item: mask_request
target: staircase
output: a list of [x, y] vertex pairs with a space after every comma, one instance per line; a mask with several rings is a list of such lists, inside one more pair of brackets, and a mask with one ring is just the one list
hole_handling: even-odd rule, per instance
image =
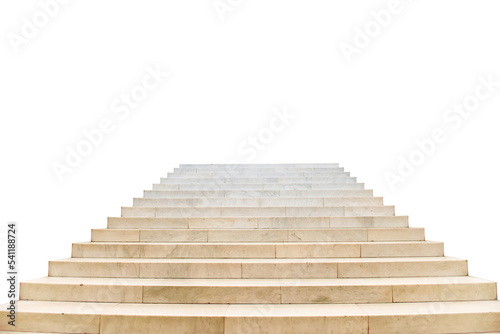
[[468, 276], [468, 261], [444, 256], [443, 243], [424, 240], [424, 229], [408, 227], [408, 217], [395, 215], [394, 207], [388, 206], [336, 164], [288, 164], [250, 165], [182, 165], [134, 201], [132, 207], [123, 207], [121, 217], [108, 219], [108, 228], [92, 230], [92, 242], [73, 243], [72, 258], [49, 262], [49, 277], [22, 283], [15, 330], [7, 325], [6, 304], [1, 307], [0, 331], [8, 333], [195, 333], [205, 334], [362, 333], [500, 333], [500, 307], [496, 283]]

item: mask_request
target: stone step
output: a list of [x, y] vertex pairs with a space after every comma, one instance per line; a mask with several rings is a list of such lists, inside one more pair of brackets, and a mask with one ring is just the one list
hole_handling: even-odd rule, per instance
[[176, 184], [181, 185], [185, 184], [194, 185], [199, 185], [203, 184], [210, 185], [233, 184], [252, 184], [263, 185], [286, 184], [314, 184], [337, 183], [342, 183], [353, 184], [357, 182], [356, 177], [332, 177], [288, 178], [273, 178], [160, 178], [160, 184]]
[[221, 174], [244, 173], [319, 173], [340, 173], [344, 172], [344, 168], [337, 167], [331, 168], [325, 167], [327, 168], [301, 167], [287, 167], [273, 168], [265, 167], [257, 168], [235, 167], [229, 168], [174, 168], [174, 173], [214, 173]]
[[290, 278], [363, 278], [394, 277], [465, 276], [468, 272], [467, 261], [448, 257], [410, 257], [408, 258], [359, 258], [311, 259], [141, 259], [73, 258], [54, 261], [49, 262], [49, 276], [66, 277], [152, 278]]
[[350, 177], [350, 173], [342, 171], [330, 172], [299, 172], [291, 171], [289, 172], [233, 172], [229, 173], [219, 172], [176, 172], [167, 174], [167, 179], [176, 178], [215, 179], [238, 178], [250, 179], [265, 178], [336, 178]]
[[313, 217], [338, 216], [340, 217], [375, 216], [391, 216], [395, 215], [395, 210], [394, 206], [357, 206], [353, 207], [347, 206], [340, 206], [336, 207], [122, 207], [121, 212], [121, 217], [209, 217], [213, 218], [220, 217]]
[[339, 168], [339, 163], [306, 163], [294, 164], [284, 163], [282, 164], [181, 164], [178, 166], [182, 169], [185, 168], [208, 169], [228, 169], [230, 170], [236, 168], [250, 168], [254, 169], [267, 168]]
[[104, 278], [48, 277], [21, 283], [20, 300], [80, 302], [132, 303], [195, 304], [316, 304], [373, 303], [439, 302], [485, 300], [495, 300], [497, 295], [497, 284], [493, 282], [468, 276], [450, 277], [381, 278], [343, 279], [148, 279], [132, 278], [126, 279]]
[[353, 217], [340, 217], [336, 216], [328, 217], [315, 217], [306, 216], [302, 217], [223, 217], [215, 218], [193, 217], [165, 217], [161, 218], [147, 217], [108, 217], [108, 228], [113, 229], [166, 229], [233, 229], [320, 229], [343, 228], [405, 228], [409, 226], [408, 216], [375, 216]]
[[267, 198], [331, 198], [358, 197], [373, 197], [373, 190], [273, 190], [262, 191], [256, 190], [239, 191], [235, 190], [231, 191], [176, 191], [148, 190], [144, 190], [144, 198], [219, 198], [258, 198], [262, 197]]
[[307, 258], [356, 258], [395, 257], [433, 257], [444, 256], [444, 247], [443, 242], [417, 241], [415, 242], [343, 242], [277, 243], [268, 242], [238, 243], [215, 243], [211, 242], [201, 243], [127, 243], [123, 242], [119, 243], [94, 242], [74, 243], [72, 247], [72, 257], [77, 258], [140, 258], [179, 259], [192, 258], [215, 259], [219, 258], [223, 259], [232, 258], [240, 259]]
[[146, 198], [133, 198], [133, 207], [328, 207], [351, 206], [383, 206], [383, 197], [344, 197], [342, 198], [202, 198], [180, 199]]
[[321, 229], [317, 230], [313, 229], [296, 230], [292, 229], [272, 229], [262, 230], [256, 229], [252, 230], [236, 229], [232, 230], [216, 229], [207, 230], [197, 229], [92, 229], [92, 241], [97, 242], [218, 242], [232, 243], [236, 242], [287, 242], [291, 243], [300, 242], [328, 242], [401, 241], [425, 241], [424, 228], [394, 228], [390, 229], [380, 228], [365, 229], [361, 228], [354, 229]]
[[221, 191], [234, 190], [238, 191], [249, 190], [270, 190], [274, 191], [289, 190], [364, 190], [364, 183], [305, 183], [285, 184], [281, 183], [269, 184], [225, 184], [153, 184], [153, 190], [170, 190], [193, 191]]
[[444, 256], [444, 243], [425, 240], [424, 228], [408, 228], [408, 216], [395, 216], [394, 206], [384, 206], [382, 197], [377, 197], [337, 164], [193, 164], [182, 165], [143, 193], [145, 198], [134, 198], [132, 207], [122, 207], [121, 217], [108, 217], [108, 229], [92, 229], [92, 241], [72, 244], [72, 258], [50, 261], [48, 277], [21, 283], [16, 313], [16, 327], [8, 325], [8, 305], [0, 306], [0, 333], [73, 333], [125, 334], [166, 333], [241, 334], [250, 333], [273, 334], [322, 334], [441, 333], [500, 333], [500, 307], [496, 283], [468, 276], [468, 262], [464, 260]]
[[[453, 333], [457, 334], [500, 331], [500, 301], [426, 302], [416, 303], [328, 304], [292, 304], [209, 305], [169, 304], [107, 303], [28, 301], [19, 301], [18, 306], [18, 322], [14, 332], [32, 332], [108, 334], [128, 333], [141, 334], [186, 333], [225, 334], [257, 333], [262, 334], [308, 334], [312, 333], [323, 334], [331, 333], [342, 334], [394, 334], [399, 333], [412, 334], [433, 333], [438, 334]], [[0, 324], [0, 330], [14, 330], [3, 320]], [[0, 317], [5, 319], [7, 315], [6, 305], [1, 305]]]

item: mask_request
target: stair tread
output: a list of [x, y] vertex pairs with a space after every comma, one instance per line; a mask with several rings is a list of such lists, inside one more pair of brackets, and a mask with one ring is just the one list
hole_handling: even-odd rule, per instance
[[187, 279], [135, 278], [98, 278], [76, 277], [48, 277], [40, 278], [28, 281], [22, 284], [65, 284], [103, 285], [138, 286], [198, 286], [209, 287], [214, 286], [221, 287], [228, 286], [226, 287], [278, 286], [304, 287], [309, 286], [339, 286], [358, 285], [362, 286], [385, 285], [418, 285], [441, 284], [451, 285], [456, 284], [490, 284], [496, 282], [480, 278], [469, 276], [453, 276], [449, 277], [424, 277], [394, 278], [333, 278], [311, 279], [307, 278], [299, 279], [275, 279], [271, 278], [257, 279]]
[[[228, 247], [232, 247], [242, 245], [247, 246], [270, 245], [283, 245], [289, 243], [279, 242], [233, 242], [229, 243], [225, 242], [205, 242], [201, 243], [197, 242], [167, 242], [169, 243], [161, 242], [107, 242], [93, 241], [91, 242], [77, 242], [72, 244], [75, 245], [126, 245], [130, 245], [134, 246], [143, 245], [151, 246], [158, 245], [162, 246], [166, 244], [172, 246], [179, 245], [186, 246], [192, 245], [196, 246], [211, 245], [218, 245]], [[426, 241], [353, 241], [332, 241], [326, 242], [322, 241], [320, 242], [315, 241], [305, 242], [293, 242], [293, 246], [308, 245], [355, 245], [359, 244], [364, 245], [375, 245], [379, 244], [384, 245], [389, 245], [393, 244], [400, 245], [427, 244], [432, 245], [437, 244], [441, 244], [444, 242], [434, 241], [429, 241], [425, 240]]]
[[[125, 206], [121, 208], [133, 208], [144, 209], [153, 208], [170, 209], [168, 208], [177, 209], [192, 209], [215, 208], [224, 209], [228, 208], [233, 209], [273, 209], [275, 208], [280, 209], [284, 209], [291, 208], [289, 209], [312, 208], [343, 208], [345, 207], [352, 208], [354, 207], [345, 205], [329, 206], [314, 206], [310, 205], [296, 206], [268, 206], [264, 207], [260, 206], [191, 206], [188, 205], [184, 206], [139, 206], [141, 207], [133, 206]], [[360, 205], [353, 208], [368, 207], [395, 207], [392, 205]]]
[[[423, 228], [415, 227], [393, 227], [395, 228], [387, 227], [360, 228], [348, 227], [341, 227], [337, 228], [332, 228], [332, 230], [339, 231], [349, 231], [372, 230], [377, 230], [379, 231], [388, 230], [392, 231], [393, 230], [397, 231], [402, 230], [412, 230], [414, 231], [419, 230], [423, 230]], [[298, 231], [302, 232], [313, 231], [324, 231], [325, 229], [316, 228], [306, 229], [282, 228], [269, 228], [262, 231], [262, 232], [287, 231]], [[197, 229], [197, 231], [215, 231], [234, 232], [238, 232], [245, 231], [245, 229], [216, 228], [206, 228], [204, 229]], [[141, 229], [124, 228], [116, 229], [99, 228], [91, 230], [96, 231], [141, 231]], [[148, 232], [157, 231], [192, 231], [192, 229], [185, 229], [157, 228], [152, 229], [143, 229]], [[253, 231], [256, 229], [246, 229], [249, 231]], [[145, 217], [145, 219], [149, 217]]]
[[226, 259], [222, 258], [216, 259], [198, 259], [194, 258], [178, 259], [155, 259], [127, 258], [69, 258], [50, 261], [53, 262], [92, 262], [115, 263], [193, 263], [353, 263], [372, 262], [370, 263], [405, 262], [460, 262], [465, 260], [457, 258], [440, 256], [438, 257], [409, 257], [387, 258], [298, 258], [278, 259], [274, 258], [266, 259]]
[[132, 315], [137, 316], [160, 316], [167, 317], [171, 316], [222, 317], [256, 316], [255, 311], [259, 309], [258, 317], [305, 317], [358, 316], [386, 316], [435, 314], [458, 314], [493, 313], [498, 314], [500, 322], [500, 300], [492, 301], [476, 301], [408, 303], [345, 304], [273, 304], [269, 305], [263, 304], [245, 305], [203, 304], [146, 304], [124, 303], [96, 303], [74, 302], [30, 301], [17, 301], [17, 313], [66, 314]]
[[[266, 219], [281, 220], [288, 219], [297, 220], [301, 219], [305, 220], [310, 219], [316, 220], [321, 219], [345, 219], [347, 218], [368, 220], [373, 219], [386, 219], [405, 218], [409, 217], [405, 215], [398, 215], [372, 216], [368, 215], [364, 216], [354, 216], [350, 217], [342, 216], [326, 216], [328, 215], [310, 217], [312, 216], [297, 216], [289, 217], [285, 216], [281, 217], [271, 216], [249, 216], [245, 217], [235, 216], [211, 217], [198, 216], [194, 215], [187, 217], [108, 217], [111, 219], [176, 219], [222, 219], [226, 220], [233, 219], [246, 219], [250, 220], [255, 219], [262, 220]], [[139, 209], [145, 208], [144, 206]], [[261, 208], [259, 207], [253, 207], [256, 208]]]

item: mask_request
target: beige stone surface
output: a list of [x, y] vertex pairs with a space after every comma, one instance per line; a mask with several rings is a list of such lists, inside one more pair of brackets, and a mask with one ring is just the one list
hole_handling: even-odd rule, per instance
[[208, 241], [213, 242], [225, 242], [229, 243], [236, 242], [284, 242], [288, 241], [288, 230], [271, 230], [245, 230], [241, 231], [235, 230], [210, 230], [208, 233]]
[[331, 286], [312, 286], [306, 286], [282, 287], [282, 304], [293, 303], [330, 304], [343, 303], [392, 303], [392, 287], [389, 285], [370, 286], [370, 285], [347, 286], [343, 285]]
[[329, 228], [330, 224], [330, 218], [326, 217], [311, 217], [308, 216], [304, 217], [299, 217], [267, 218], [258, 220], [258, 229], [297, 229], [320, 228]]
[[350, 207], [355, 206], [383, 206], [383, 198], [379, 197], [352, 197], [332, 198], [328, 197], [324, 198], [323, 205], [332, 207], [339, 206], [346, 206]]
[[103, 315], [101, 322], [101, 334], [121, 334], [125, 333], [144, 334], [152, 334], [175, 333], [183, 334], [194, 333], [219, 334], [224, 333], [224, 317], [185, 317], [187, 316], [177, 317], [147, 316], [143, 317], [115, 315]]
[[497, 299], [497, 284], [493, 282], [477, 280], [465, 281], [461, 280], [462, 277], [451, 277], [446, 280], [434, 283], [426, 284], [422, 284], [426, 281], [410, 285], [395, 285], [393, 288], [393, 302], [414, 302], [437, 301], [463, 301], [486, 300]]
[[[291, 229], [288, 223], [279, 224], [287, 226], [280, 229], [258, 229], [258, 221], [241, 218], [238, 222], [231, 221], [240, 229], [226, 228], [197, 229], [195, 223], [191, 229], [92, 229], [92, 241], [99, 242], [223, 242], [229, 243], [234, 242], [316, 242], [337, 241], [341, 242], [368, 241], [425, 241], [424, 228], [341, 228], [329, 229], [325, 228], [319, 229]], [[308, 223], [303, 226], [315, 221], [320, 225], [329, 226], [329, 218], [315, 218], [306, 218]], [[220, 222], [220, 218], [208, 220], [213, 223]], [[285, 218], [287, 222], [300, 221]], [[279, 219], [267, 219], [273, 222], [279, 221]], [[201, 219], [207, 225], [207, 219]], [[241, 226], [251, 226], [245, 229]], [[229, 221], [226, 217], [223, 221]]]
[[236, 218], [232, 217], [225, 217], [221, 218], [189, 218], [189, 229], [234, 229], [238, 228], [245, 229], [255, 229], [259, 228], [259, 219], [255, 218], [241, 217]]
[[143, 303], [198, 303], [221, 304], [229, 303], [234, 304], [258, 303], [267, 304], [281, 304], [281, 286], [275, 286], [204, 286], [200, 287], [194, 286], [146, 286], [144, 289]]
[[444, 244], [440, 242], [368, 242], [361, 245], [361, 257], [400, 257], [423, 256], [428, 256], [433, 257], [444, 256]]
[[73, 257], [78, 258], [84, 257], [97, 258], [276, 258], [276, 248], [274, 244], [252, 243], [227, 244], [223, 243], [156, 243], [81, 243], [73, 245]]
[[[49, 277], [21, 283], [16, 329], [0, 321], [0, 333], [190, 333], [270, 333], [274, 334], [347, 333], [500, 333], [500, 305], [495, 282], [468, 276], [468, 261], [444, 256], [443, 242], [425, 241], [424, 228], [410, 228], [408, 216], [397, 216], [393, 206], [385, 206], [381, 197], [377, 197], [337, 164], [290, 164], [196, 164], [182, 165], [143, 193], [145, 197], [133, 199], [133, 207], [122, 207], [121, 217], [108, 217], [108, 229], [93, 229], [91, 241], [74, 243], [72, 258], [49, 262]], [[6, 320], [6, 305], [0, 307], [0, 317]]]
[[140, 230], [140, 241], [143, 242], [208, 242], [208, 230], [176, 230], [158, 229], [153, 230]]
[[367, 230], [358, 228], [359, 229], [318, 229], [314, 230], [310, 229], [306, 230], [288, 230], [288, 242], [305, 242], [346, 241], [367, 241]]
[[443, 256], [443, 244], [438, 242], [313, 242], [297, 242], [291, 243], [281, 241], [277, 243], [273, 242], [221, 242], [204, 242], [192, 243], [188, 242], [176, 243], [156, 243], [152, 242], [142, 243], [137, 242], [131, 243], [102, 242], [80, 243], [73, 244], [72, 257], [77, 258], [199, 258], [253, 258], [257, 259], [262, 258], [346, 258], [411, 257], [438, 257]]
[[368, 320], [366, 316], [325, 317], [317, 317], [313, 316], [307, 317], [298, 316], [296, 317], [270, 317], [266, 318], [254, 317], [230, 317], [226, 319], [224, 334], [256, 333], [265, 334], [308, 334], [312, 333], [339, 334], [368, 334]]
[[98, 333], [95, 325], [100, 323], [100, 332], [121, 333], [133, 330], [139, 333], [161, 333], [170, 328], [174, 328], [178, 332], [199, 332], [203, 325], [209, 333], [240, 332], [250, 327], [253, 331], [261, 329], [267, 333], [273, 330], [289, 333], [295, 328], [300, 333], [310, 333], [311, 329], [316, 333], [335, 333], [339, 332], [352, 333], [367, 333], [368, 328], [375, 333], [459, 333], [485, 331], [493, 332], [500, 330], [500, 301], [479, 301], [474, 302], [380, 304], [345, 304], [339, 305], [323, 304], [268, 305], [264, 304], [244, 305], [152, 304], [74, 303], [48, 302], [19, 302], [19, 316], [25, 316], [25, 331], [49, 332], [46, 327], [55, 328], [55, 332], [72, 333]]
[[80, 278], [73, 282], [69, 281], [57, 283], [52, 281], [25, 283], [21, 283], [21, 290], [20, 299], [25, 300], [58, 301], [104, 302], [131, 303], [143, 303], [143, 295], [142, 286], [138, 285], [128, 285], [124, 284], [117, 279], [113, 279], [109, 281], [100, 280], [100, 284], [83, 284], [84, 280]]
[[330, 217], [330, 227], [334, 228], [345, 227], [350, 227], [357, 228], [355, 227], [376, 228], [404, 228], [408, 227], [408, 216], [380, 216], [366, 215], [368, 216], [350, 217]]
[[242, 278], [242, 264], [235, 262], [210, 262], [193, 262], [189, 263], [181, 262], [167, 262], [163, 263], [159, 262], [145, 262], [141, 263], [140, 268], [141, 268], [140, 277], [147, 278]]
[[396, 228], [392, 229], [382, 228], [372, 228], [367, 230], [368, 241], [396, 241], [400, 240], [415, 241], [421, 241], [425, 240], [425, 233], [423, 228]]
[[321, 278], [337, 278], [337, 272], [338, 264], [334, 262], [293, 262], [264, 262], [258, 263], [242, 263], [242, 278]]
[[[109, 302], [148, 303], [240, 303], [244, 304], [253, 303], [344, 303], [391, 302], [391, 298], [396, 302], [433, 301], [455, 301], [458, 292], [470, 300], [491, 300], [496, 298], [496, 286], [493, 282], [458, 280], [454, 278], [441, 279], [429, 278], [427, 282], [422, 278], [397, 282], [398, 279], [321, 279], [259, 280], [253, 279], [237, 280], [197, 280], [125, 279], [104, 279], [54, 278], [50, 277], [51, 280], [39, 280], [22, 284], [22, 299], [69, 301]], [[404, 301], [395, 295], [397, 289], [404, 291], [416, 291], [416, 293], [406, 295]], [[391, 293], [391, 286], [394, 293], [394, 298]]]
[[49, 262], [49, 276], [76, 277], [119, 277], [126, 278], [130, 277], [161, 278], [325, 278], [335, 278], [338, 269], [339, 278], [372, 277], [405, 277], [428, 276], [460, 276], [467, 275], [467, 261], [458, 259], [443, 257], [410, 257], [406, 258], [311, 258], [279, 259], [230, 259], [139, 259], [125, 258], [121, 259], [105, 258], [74, 258]]
[[183, 229], [189, 228], [189, 224], [190, 218], [136, 218], [114, 217], [110, 217], [108, 220], [108, 229], [136, 229], [140, 228], [149, 229], [157, 229], [161, 228], [172, 229], [176, 228]]
[[100, 278], [62, 277], [49, 277], [30, 281], [21, 284], [21, 299], [26, 300], [104, 302], [137, 303], [233, 303], [237, 304], [260, 303], [284, 304], [291, 303], [362, 303], [440, 301], [495, 300], [496, 296], [496, 283], [467, 276], [451, 277], [369, 278], [337, 279], [229, 279], [188, 279]]
[[370, 315], [370, 333], [463, 333], [483, 331], [496, 331], [500, 330], [500, 302], [496, 301], [468, 301], [470, 302], [426, 303], [390, 304], [363, 304], [358, 306]]
[[338, 198], [347, 197], [373, 197], [373, 191], [364, 189], [358, 190], [353, 190], [278, 190], [279, 196], [277, 197], [286, 198], [301, 198], [305, 197], [309, 198], [322, 197]]
[[460, 276], [467, 275], [468, 269], [467, 261], [452, 258], [431, 257], [427, 258], [371, 258], [364, 258], [357, 261], [351, 259], [347, 262], [339, 263], [338, 268], [338, 277], [406, 277], [429, 276]]
[[350, 206], [344, 208], [344, 216], [348, 217], [367, 216], [395, 216], [395, 210], [394, 206]]
[[119, 230], [97, 229], [93, 229], [91, 233], [91, 240], [95, 242], [102, 241], [108, 241], [127, 242], [140, 241], [140, 230]]
[[299, 243], [292, 244], [288, 243], [286, 244], [276, 244], [275, 249], [275, 257], [278, 258], [345, 258], [360, 257], [360, 244], [354, 243], [351, 244], [347, 243], [326, 243], [298, 244]]
[[49, 276], [90, 277], [139, 277], [140, 269], [140, 264], [128, 261], [125, 260], [127, 259], [110, 261], [99, 261], [99, 259], [95, 259], [92, 261], [75, 261], [79, 259], [73, 259], [69, 260], [49, 261]]

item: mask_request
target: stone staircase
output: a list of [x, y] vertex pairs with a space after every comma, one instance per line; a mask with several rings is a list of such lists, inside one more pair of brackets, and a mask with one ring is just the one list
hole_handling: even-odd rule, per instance
[[[468, 261], [444, 256], [443, 243], [426, 241], [423, 228], [409, 228], [407, 216], [396, 216], [394, 207], [388, 206], [336, 164], [289, 164], [251, 165], [182, 165], [133, 202], [133, 207], [123, 207], [121, 217], [108, 219], [108, 228], [92, 230], [92, 242], [73, 243], [72, 258], [49, 262], [49, 277], [22, 283], [15, 331], [31, 333], [242, 333], [366, 333], [500, 333], [500, 307], [496, 283], [468, 276]], [[0, 331], [14, 333], [7, 324], [5, 305], [1, 309]]]

